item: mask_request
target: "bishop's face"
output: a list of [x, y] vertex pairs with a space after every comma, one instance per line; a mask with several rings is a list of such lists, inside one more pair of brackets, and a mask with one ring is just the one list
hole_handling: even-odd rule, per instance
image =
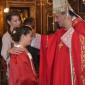
[[64, 14], [58, 13], [60, 14], [56, 14], [55, 17], [55, 22], [58, 22], [59, 26], [62, 27], [63, 27], [65, 18], [66, 15]]
[[70, 15], [67, 16], [64, 12], [63, 14], [61, 13], [62, 14], [57, 14], [55, 18], [55, 21], [58, 22], [59, 26], [61, 27], [65, 27], [67, 30], [72, 27], [72, 19]]

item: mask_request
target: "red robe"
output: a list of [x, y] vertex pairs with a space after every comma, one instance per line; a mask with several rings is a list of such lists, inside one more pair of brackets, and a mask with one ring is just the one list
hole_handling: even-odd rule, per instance
[[75, 31], [74, 31], [72, 39], [72, 48], [73, 62], [75, 70], [75, 77], [76, 75], [75, 80], [75, 85], [85, 85], [85, 22], [82, 20], [78, 18], [74, 21], [73, 26], [74, 24], [74, 27]]
[[71, 85], [70, 72], [70, 66], [69, 57], [68, 48], [62, 43], [60, 39], [63, 34], [64, 34], [66, 30], [62, 29], [54, 34], [50, 35], [47, 37], [46, 35], [42, 36], [41, 46], [40, 61], [40, 76], [39, 74], [40, 78], [40, 85]]
[[9, 85], [38, 85], [36, 75], [34, 75], [31, 65], [30, 61], [27, 54], [24, 52], [17, 54], [11, 54], [10, 56], [10, 60], [9, 67], [10, 65], [9, 72]]

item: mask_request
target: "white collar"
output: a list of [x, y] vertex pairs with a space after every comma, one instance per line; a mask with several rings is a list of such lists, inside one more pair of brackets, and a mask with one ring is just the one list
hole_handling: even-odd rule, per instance
[[14, 47], [20, 48], [18, 47], [23, 48], [24, 48], [22, 45], [18, 44], [14, 44]]
[[[24, 48], [22, 45], [18, 44], [14, 44], [14, 47], [20, 48], [18, 47], [23, 48]], [[29, 57], [30, 61], [32, 58], [32, 54], [31, 56], [30, 52], [26, 52]]]

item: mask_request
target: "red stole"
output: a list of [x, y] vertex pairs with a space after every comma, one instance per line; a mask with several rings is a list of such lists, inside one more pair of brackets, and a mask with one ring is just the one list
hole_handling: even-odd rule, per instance
[[10, 65], [9, 74], [9, 85], [38, 85], [36, 77], [33, 72], [32, 69], [30, 61], [27, 54], [24, 52], [17, 54], [11, 54], [10, 57], [10, 62], [9, 67]]
[[72, 39], [72, 50], [73, 62], [75, 70], [76, 77], [75, 80], [75, 85], [85, 85], [85, 56], [84, 58], [85, 54], [85, 47], [84, 49], [85, 45], [85, 22], [78, 18], [78, 19], [75, 20], [73, 26], [74, 24], [74, 27], [75, 31], [74, 31]]
[[[66, 73], [69, 74], [69, 75], [70, 78], [70, 75], [71, 74], [67, 73], [68, 71], [66, 70], [64, 66], [66, 66], [65, 63], [66, 64], [66, 60], [68, 60], [67, 62], [69, 63], [69, 59], [68, 52], [67, 50], [63, 49], [63, 50], [60, 51], [58, 47], [60, 47], [57, 45], [60, 45], [60, 40], [61, 36], [66, 32], [64, 31], [66, 30], [62, 29], [61, 30], [57, 32], [54, 34], [48, 36], [48, 37], [45, 35], [43, 35], [41, 39], [42, 39], [41, 41], [41, 45], [40, 60], [40, 76], [39, 74], [40, 78], [40, 85], [70, 85], [70, 83], [66, 84], [66, 82], [70, 82], [65, 79], [69, 79], [68, 76], [67, 76], [65, 76]], [[71, 67], [69, 65], [68, 63], [67, 65], [67, 69]], [[63, 58], [65, 61], [64, 60], [64, 64], [63, 63], [62, 57]], [[62, 55], [67, 55], [65, 56], [65, 60], [64, 57], [64, 56]], [[66, 50], [65, 51], [65, 54], [64, 54], [64, 50]], [[56, 80], [60, 79], [59, 80], [59, 81]], [[59, 83], [62, 82], [62, 84]], [[69, 70], [70, 73], [70, 68]], [[65, 71], [65, 74], [64, 73]]]

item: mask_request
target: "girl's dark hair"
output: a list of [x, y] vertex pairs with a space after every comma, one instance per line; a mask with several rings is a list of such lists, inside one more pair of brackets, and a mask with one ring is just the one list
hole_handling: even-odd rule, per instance
[[[6, 16], [6, 22], [9, 21], [11, 21], [13, 15], [14, 16], [18, 16], [21, 21], [21, 19], [20, 14], [16, 11], [11, 11], [13, 12], [9, 12]], [[8, 26], [7, 30], [9, 33], [10, 34], [11, 34], [10, 27], [8, 23], [7, 22]]]
[[11, 34], [12, 40], [18, 43], [20, 40], [22, 35], [26, 35], [32, 31], [32, 29], [30, 27], [26, 26], [21, 26], [23, 27], [15, 28], [14, 29]]
[[6, 16], [6, 21], [11, 21], [12, 16], [19, 16], [20, 20], [21, 18], [19, 12], [15, 11], [13, 11], [9, 12]]
[[23, 25], [27, 26], [26, 25], [33, 27], [31, 28], [34, 29], [35, 29], [34, 25], [35, 26], [34, 22], [34, 18], [30, 17], [29, 17], [25, 19], [23, 23]]

